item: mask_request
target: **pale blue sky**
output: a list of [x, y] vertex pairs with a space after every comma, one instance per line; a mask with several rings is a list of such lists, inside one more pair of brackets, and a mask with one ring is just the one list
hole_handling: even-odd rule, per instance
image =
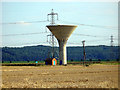
[[[3, 2], [2, 5], [2, 22], [5, 23], [16, 22], [20, 22], [41, 21], [47, 20], [47, 14], [50, 13], [52, 8], [55, 10], [53, 11], [59, 14], [59, 21], [55, 22], [58, 24], [74, 24], [79, 26], [77, 28], [70, 37], [67, 45], [70, 46], [78, 45], [82, 45], [81, 41], [84, 40], [86, 40], [86, 45], [110, 45], [110, 36], [113, 35], [114, 37], [114, 45], [117, 45], [118, 33], [117, 27], [118, 25], [118, 4], [114, 2]], [[46, 42], [47, 40], [47, 36], [49, 33], [40, 34], [24, 35], [9, 36], [5, 36], [3, 35], [14, 34], [24, 34], [29, 33], [44, 32], [46, 31], [45, 28], [46, 25], [50, 24], [50, 22], [39, 22], [41, 23], [21, 24], [2, 24], [2, 32], [3, 38], [2, 42], [3, 46], [17, 46], [40, 45], [48, 45], [50, 44]], [[91, 26], [81, 26], [77, 24], [94, 25], [102, 26], [103, 28]], [[78, 34], [91, 35], [89, 36], [75, 35]], [[93, 36], [98, 36], [96, 37], [91, 37]], [[48, 30], [47, 30], [48, 32], [50, 31]]]

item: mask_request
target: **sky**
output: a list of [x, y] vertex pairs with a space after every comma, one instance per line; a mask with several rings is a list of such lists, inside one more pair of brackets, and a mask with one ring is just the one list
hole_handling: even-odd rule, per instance
[[[74, 1], [76, 2], [2, 2], [2, 24], [1, 22], [2, 28], [2, 46], [13, 47], [29, 46], [36, 45], [51, 45], [47, 41], [47, 37], [50, 33], [50, 32], [45, 26], [50, 24], [51, 23], [45, 20], [47, 20], [47, 14], [51, 13], [51, 9], [54, 9], [54, 13], [58, 13], [59, 20], [57, 21], [55, 16], [55, 20], [56, 24], [69, 24], [76, 25], [78, 26], [68, 40], [67, 46], [82, 46], [82, 41], [85, 40], [85, 44], [86, 46], [99, 45], [106, 45], [110, 46], [110, 36], [113, 35], [113, 45], [118, 45], [118, 3], [116, 2], [78, 2]], [[56, 41], [56, 46], [58, 46], [57, 39]], [[38, 21], [45, 21], [47, 22], [36, 22]], [[50, 41], [50, 37], [48, 37], [48, 41]]]

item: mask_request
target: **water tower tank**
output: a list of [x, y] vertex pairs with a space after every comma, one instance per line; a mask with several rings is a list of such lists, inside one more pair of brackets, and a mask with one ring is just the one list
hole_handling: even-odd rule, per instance
[[48, 28], [57, 39], [59, 44], [59, 61], [62, 61], [62, 64], [65, 65], [67, 64], [67, 59], [66, 48], [66, 44], [68, 39], [77, 26], [73, 25], [47, 25], [46, 27]]

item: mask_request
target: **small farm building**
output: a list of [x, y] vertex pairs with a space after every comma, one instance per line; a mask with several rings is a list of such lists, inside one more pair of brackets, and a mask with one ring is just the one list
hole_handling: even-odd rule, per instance
[[45, 61], [45, 65], [57, 65], [57, 60], [54, 58], [47, 58]]

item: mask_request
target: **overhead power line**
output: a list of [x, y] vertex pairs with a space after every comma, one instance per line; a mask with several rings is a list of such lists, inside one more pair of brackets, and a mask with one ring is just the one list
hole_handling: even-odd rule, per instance
[[97, 36], [91, 35], [81, 34], [73, 33], [73, 35], [76, 35], [81, 36], [79, 35], [83, 36], [87, 36], [94, 37], [99, 37]]
[[118, 27], [111, 26], [107, 26], [97, 25], [83, 24], [71, 22], [65, 21], [61, 21], [61, 20], [59, 21], [71, 24], [76, 24], [81, 26], [85, 26], [94, 27], [100, 28], [113, 29], [118, 30]]
[[31, 21], [27, 22], [23, 21], [13, 22], [4, 23], [0, 23], [1, 24], [25, 24], [36, 23], [45, 22], [49, 22], [46, 20], [44, 21]]
[[18, 36], [25, 35], [29, 35], [40, 34], [49, 33], [47, 32], [37, 32], [33, 33], [28, 33], [16, 34], [12, 34], [0, 35], [1, 36]]
[[[19, 36], [26, 35], [30, 35], [43, 34], [47, 34], [51, 32], [35, 32], [33, 33], [28, 33], [16, 34], [10, 34], [0, 35], [1, 36], [7, 36], [5, 37], [10, 36]], [[81, 36], [94, 37], [98, 37], [103, 38], [108, 36], [96, 36], [92, 35], [84, 34], [73, 33], [73, 35]], [[113, 39], [117, 40], [119, 39], [115, 38]], [[109, 39], [109, 38], [108, 37], [108, 39]]]
[[[104, 28], [109, 29], [118, 30], [118, 27], [111, 26], [107, 26], [97, 25], [83, 24], [73, 22], [58, 20], [61, 22], [63, 22], [71, 24], [76, 24], [82, 26], [86, 26], [100, 28]], [[13, 22], [4, 23], [0, 23], [1, 24], [24, 24], [37, 23], [46, 22], [50, 22], [48, 20], [44, 20], [42, 21], [31, 21], [27, 22], [23, 21]]]
[[[107, 38], [109, 39], [109, 37], [108, 36], [104, 36], [92, 35], [85, 34], [73, 33], [73, 35], [80, 36], [81, 38], [81, 36], [94, 37], [101, 38], [105, 38], [103, 39]], [[118, 38], [113, 38], [116, 40], [118, 40]]]

